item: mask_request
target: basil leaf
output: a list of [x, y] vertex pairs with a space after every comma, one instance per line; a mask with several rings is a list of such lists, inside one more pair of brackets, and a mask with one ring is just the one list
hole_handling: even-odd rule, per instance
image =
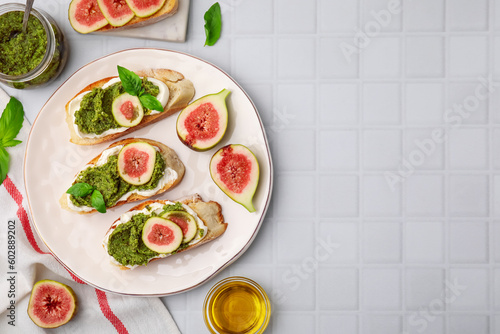
[[13, 139], [6, 142], [3, 142], [3, 147], [11, 147], [19, 145], [19, 144], [23, 142], [19, 140], [15, 140]]
[[71, 186], [66, 192], [67, 193], [72, 195], [76, 197], [84, 197], [90, 194], [94, 191], [94, 187], [87, 183], [81, 182], [82, 183], [77, 183]]
[[220, 6], [218, 2], [216, 2], [208, 9], [204, 15], [205, 25], [204, 24], [206, 39], [205, 46], [211, 46], [215, 44], [218, 40], [221, 34], [222, 22], [221, 11]]
[[6, 178], [9, 167], [9, 163], [10, 159], [8, 152], [4, 148], [0, 146], [0, 185], [2, 184], [5, 179]]
[[139, 76], [135, 73], [121, 66], [117, 66], [120, 80], [125, 91], [130, 95], [139, 96], [141, 91], [142, 85], [142, 81]]
[[162, 112], [164, 111], [163, 107], [160, 102], [157, 98], [149, 94], [145, 93], [139, 97], [141, 103], [143, 107], [148, 108], [146, 109], [154, 110]]
[[91, 199], [91, 203], [94, 208], [99, 212], [102, 213], [106, 213], [106, 208], [104, 200], [102, 195], [100, 191], [96, 189], [92, 192]]
[[0, 118], [0, 137], [2, 146], [5, 146], [5, 143], [11, 141], [16, 137], [20, 130], [23, 124], [24, 116], [24, 112], [22, 104], [15, 97], [11, 97]]

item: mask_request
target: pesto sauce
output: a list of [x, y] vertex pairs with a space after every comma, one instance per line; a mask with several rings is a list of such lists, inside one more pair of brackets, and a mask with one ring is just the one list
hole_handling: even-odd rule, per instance
[[[117, 155], [110, 156], [107, 162], [101, 166], [93, 167], [88, 168], [79, 173], [74, 183], [83, 182], [90, 184], [100, 191], [103, 196], [106, 207], [106, 209], [116, 204], [121, 197], [129, 191], [138, 190], [150, 190], [156, 188], [160, 179], [163, 177], [166, 164], [161, 154], [157, 151], [153, 173], [151, 178], [147, 183], [138, 186], [129, 184], [121, 178], [118, 172], [117, 163], [118, 159]], [[91, 195], [83, 197], [76, 197], [71, 194], [70, 199], [75, 206], [85, 206], [92, 207], [91, 200]]]
[[[112, 101], [119, 95], [126, 93], [120, 81], [106, 88], [95, 88], [84, 96], [80, 104], [80, 108], [75, 113], [75, 124], [77, 124], [80, 132], [88, 134], [101, 134], [107, 130], [122, 127], [115, 120], [112, 113]], [[142, 78], [142, 87], [146, 93], [156, 97], [159, 92], [159, 87], [147, 80], [147, 78]], [[146, 115], [150, 114], [150, 110], [144, 108], [144, 114]]]
[[[142, 240], [142, 232], [144, 225], [149, 218], [156, 216], [161, 216], [164, 212], [173, 211], [185, 210], [178, 201], [175, 205], [165, 205], [162, 212], [158, 215], [154, 213], [149, 214], [139, 213], [131, 217], [131, 220], [116, 227], [111, 234], [108, 241], [108, 254], [113, 257], [116, 261], [125, 266], [128, 265], [143, 265], [148, 263], [148, 260], [160, 254], [149, 249]], [[181, 245], [173, 254], [184, 248], [188, 247], [188, 243]]]
[[45, 55], [47, 47], [47, 35], [43, 26], [39, 19], [31, 14], [28, 20], [28, 25], [26, 33], [22, 33], [22, 22], [24, 12], [18, 11], [11, 11], [0, 16], [0, 72], [9, 75], [17, 76], [25, 74], [36, 68], [41, 62]]

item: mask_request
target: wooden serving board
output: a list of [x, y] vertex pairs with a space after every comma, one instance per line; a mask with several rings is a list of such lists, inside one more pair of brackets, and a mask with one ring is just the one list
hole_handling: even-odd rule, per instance
[[112, 36], [128, 37], [137, 38], [157, 40], [177, 42], [183, 42], [186, 40], [186, 36], [189, 13], [190, 0], [179, 0], [179, 7], [177, 13], [159, 22], [146, 26], [137, 28], [133, 28], [120, 31], [111, 31], [95, 33], [96, 34]]

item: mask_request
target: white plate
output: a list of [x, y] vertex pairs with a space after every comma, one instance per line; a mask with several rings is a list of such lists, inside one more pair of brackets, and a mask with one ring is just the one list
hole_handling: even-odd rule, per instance
[[[235, 260], [250, 246], [262, 223], [270, 200], [272, 188], [272, 165], [270, 153], [263, 126], [257, 111], [251, 100], [237, 83], [223, 71], [203, 60], [178, 52], [155, 49], [131, 49], [109, 55], [86, 65], [74, 73], [49, 99], [43, 107], [34, 123], [28, 140], [24, 167], [27, 196], [35, 227], [40, 237], [59, 261], [83, 281], [102, 290], [123, 294], [157, 296], [179, 293], [201, 285]], [[193, 82], [196, 92], [194, 99], [226, 88], [232, 91], [227, 100], [230, 118], [228, 129], [224, 138], [214, 149], [204, 152], [194, 152], [182, 144], [177, 137], [175, 127], [176, 115], [133, 133], [129, 137], [144, 137], [162, 142], [174, 149], [186, 166], [186, 172], [183, 180], [176, 188], [155, 198], [172, 200], [198, 192], [204, 200], [214, 200], [221, 204], [229, 228], [222, 237], [195, 249], [153, 262], [147, 266], [123, 271], [112, 265], [102, 246], [102, 239], [112, 222], [139, 202], [131, 203], [110, 210], [105, 214], [80, 215], [61, 209], [58, 200], [71, 184], [75, 174], [89, 161], [111, 143], [87, 147], [69, 143], [69, 131], [64, 120], [64, 105], [86, 85], [102, 78], [117, 75], [117, 64], [132, 70], [147, 68], [170, 68], [178, 71]], [[254, 198], [256, 212], [250, 213], [242, 206], [229, 199], [212, 181], [208, 168], [210, 159], [217, 149], [229, 143], [244, 144], [254, 152], [260, 164], [260, 182]]]

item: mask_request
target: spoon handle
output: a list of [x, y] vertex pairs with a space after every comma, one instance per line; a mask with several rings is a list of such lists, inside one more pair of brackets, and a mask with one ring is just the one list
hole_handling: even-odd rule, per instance
[[34, 0], [27, 0], [26, 3], [26, 7], [24, 13], [23, 19], [23, 23], [22, 30], [24, 34], [26, 31], [29, 17], [33, 4]]

